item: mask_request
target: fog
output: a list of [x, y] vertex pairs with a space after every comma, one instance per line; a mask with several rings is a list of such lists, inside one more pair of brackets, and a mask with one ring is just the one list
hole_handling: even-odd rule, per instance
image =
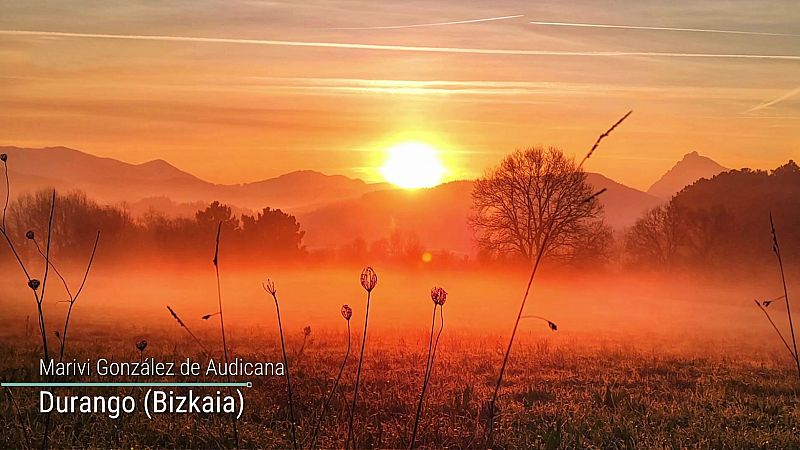
[[[600, 339], [647, 347], [696, 348], [718, 342], [736, 348], [766, 349], [776, 353], [781, 351], [779, 340], [753, 301], [782, 295], [779, 277], [724, 282], [691, 275], [561, 272], [544, 270], [535, 281], [524, 315], [539, 315], [558, 324], [558, 332], [551, 332], [544, 320], [523, 319], [519, 336], [596, 343]], [[85, 290], [73, 310], [70, 328], [71, 338], [80, 340], [106, 336], [123, 339], [166, 333], [183, 339], [184, 333], [165, 308], [169, 304], [193, 331], [210, 339], [218, 332], [218, 319], [202, 320], [201, 316], [217, 312], [216, 281], [210, 260], [207, 267], [121, 265], [93, 268]], [[446, 336], [479, 336], [492, 342], [510, 334], [529, 274], [523, 269], [461, 270], [376, 267], [380, 282], [373, 293], [370, 311], [370, 339], [391, 339], [424, 333], [430, 327], [432, 308], [430, 287], [443, 286], [449, 294], [444, 308]], [[343, 303], [353, 307], [352, 332], [361, 333], [366, 295], [359, 283], [360, 266], [337, 267], [231, 268], [221, 267], [222, 294], [226, 326], [235, 343], [237, 336], [277, 334], [274, 302], [260, 286], [267, 277], [276, 283], [286, 335], [301, 336], [303, 327], [311, 325], [314, 335], [345, 332], [345, 322], [339, 312]], [[5, 269], [1, 279], [2, 339], [12, 341], [27, 333], [35, 336], [36, 305], [18, 269]], [[49, 332], [63, 326], [67, 295], [51, 271], [44, 307]], [[768, 311], [781, 326], [785, 321], [784, 303], [776, 301]], [[68, 280], [80, 280], [81, 268], [68, 267], [61, 271]]]

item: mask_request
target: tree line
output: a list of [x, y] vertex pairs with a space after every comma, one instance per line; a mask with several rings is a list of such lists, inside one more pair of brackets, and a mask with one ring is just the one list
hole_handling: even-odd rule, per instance
[[[559, 149], [538, 147], [515, 151], [475, 183], [472, 195], [473, 211], [468, 221], [478, 245], [478, 264], [527, 264], [543, 247], [549, 262], [583, 267], [624, 266], [657, 270], [684, 268], [721, 268], [769, 263], [771, 256], [769, 216], [772, 212], [786, 255], [800, 254], [800, 167], [793, 161], [770, 171], [745, 169], [728, 171], [686, 187], [671, 199], [644, 213], [629, 229], [613, 231], [604, 220], [601, 192], [594, 191], [582, 169]], [[470, 258], [445, 251], [430, 253], [414, 232], [399, 229], [370, 241], [356, 235], [349, 243], [311, 251], [302, 243], [305, 233], [294, 215], [268, 207], [252, 213], [233, 214], [231, 207], [216, 201], [188, 217], [171, 217], [154, 209], [135, 218], [123, 206], [101, 205], [80, 191], [59, 195], [53, 222], [53, 254], [60, 260], [78, 257], [89, 251], [97, 230], [103, 231], [101, 254], [118, 257], [168, 254], [179, 260], [186, 257], [207, 256], [213, 245], [217, 226], [221, 222], [226, 251], [234, 257], [291, 260], [309, 258], [318, 261], [388, 261], [406, 264], [432, 263], [452, 266], [470, 264]], [[25, 244], [27, 231], [41, 238], [47, 228], [52, 191], [43, 191], [21, 195], [7, 208], [9, 233], [30, 256], [36, 257], [36, 248]]]

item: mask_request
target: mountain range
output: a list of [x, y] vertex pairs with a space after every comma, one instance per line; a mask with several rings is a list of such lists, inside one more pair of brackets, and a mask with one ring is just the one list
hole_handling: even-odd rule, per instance
[[[209, 183], [160, 159], [136, 165], [63, 147], [32, 149], [0, 146], [0, 152], [8, 154], [13, 187], [17, 193], [50, 187], [63, 191], [80, 189], [102, 202], [113, 203], [125, 202], [134, 214], [153, 208], [172, 214], [196, 211], [200, 205], [216, 200], [235, 206], [234, 211], [261, 209], [266, 206], [283, 209], [297, 216], [306, 234], [305, 243], [313, 248], [347, 244], [360, 237], [369, 242], [386, 236], [396, 229], [416, 234], [421, 242], [435, 248], [467, 253], [474, 251], [467, 220], [473, 181], [464, 180], [447, 183], [429, 189], [407, 190], [397, 189], [385, 183], [367, 183], [362, 180], [308, 170], [297, 171], [256, 182], [230, 185]], [[617, 230], [631, 225], [643, 212], [700, 178], [710, 177], [726, 169], [707, 158], [693, 152], [688, 154], [646, 192], [629, 187], [597, 173], [588, 173], [588, 181], [597, 189], [607, 189], [600, 198], [605, 208], [606, 221]]]
[[18, 192], [47, 187], [63, 190], [78, 189], [85, 191], [101, 201], [110, 203], [125, 202], [134, 202], [152, 197], [168, 197], [177, 203], [218, 200], [245, 208], [257, 209], [267, 206], [295, 211], [299, 211], [347, 198], [355, 198], [374, 190], [391, 188], [385, 183], [372, 184], [339, 175], [325, 175], [316, 171], [304, 170], [288, 173], [277, 177], [251, 183], [226, 185], [210, 183], [181, 170], [162, 160], [155, 160], [140, 164], [132, 164], [109, 158], [98, 157], [73, 149], [62, 147], [27, 149], [12, 147], [0, 147], [0, 152], [7, 153], [10, 159], [11, 174], [18, 173], [14, 183]]

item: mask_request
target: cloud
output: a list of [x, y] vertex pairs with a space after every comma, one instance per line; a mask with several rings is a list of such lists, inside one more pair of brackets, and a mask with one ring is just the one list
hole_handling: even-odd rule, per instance
[[683, 58], [740, 59], [785, 60], [800, 60], [800, 55], [760, 54], [656, 52], [640, 51], [566, 51], [480, 48], [413, 46], [405, 45], [321, 42], [208, 37], [156, 35], [134, 35], [45, 31], [7, 30], [0, 30], [0, 35], [63, 38], [110, 39], [121, 40], [184, 42], [274, 46], [349, 49], [410, 52], [464, 54], [567, 57], [640, 57]]
[[431, 27], [464, 24], [514, 19], [515, 18], [523, 17], [523, 15], [511, 15], [509, 16], [503, 16], [486, 18], [463, 20], [458, 21], [440, 22], [420, 24], [405, 25], [385, 26], [361, 27], [346, 27], [326, 28], [330, 30], [372, 30], [395, 29]]
[[597, 24], [587, 23], [552, 22], [534, 21], [530, 21], [529, 24], [548, 26], [576, 27], [591, 28], [621, 29], [646, 30], [684, 32], [707, 33], [737, 34], [742, 35], [780, 36], [787, 37], [800, 37], [800, 34], [779, 33], [771, 32], [764, 32], [733, 30], [710, 29], [688, 28], [666, 27], [643, 26], [625, 25]]
[[745, 112], [747, 113], [753, 112], [764, 109], [786, 100], [800, 93], [800, 88], [795, 88], [779, 97], [767, 102], [757, 105], [750, 109]]

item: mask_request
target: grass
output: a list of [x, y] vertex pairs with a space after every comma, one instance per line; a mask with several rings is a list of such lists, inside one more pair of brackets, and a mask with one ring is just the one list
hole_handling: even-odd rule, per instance
[[[797, 448], [800, 444], [800, 392], [792, 367], [747, 348], [731, 352], [717, 342], [699, 340], [694, 351], [664, 349], [662, 342], [640, 342], [633, 346], [627, 338], [542, 333], [520, 336], [499, 398], [495, 448]], [[419, 448], [466, 448], [480, 446], [484, 430], [479, 415], [480, 404], [490, 396], [500, 356], [495, 336], [444, 334], [418, 437]], [[427, 342], [427, 333], [373, 339], [365, 357], [361, 400], [353, 431], [359, 447], [403, 448], [409, 445], [414, 410], [418, 400], [418, 379], [407, 369], [425, 360], [425, 346], [407, 344]], [[53, 415], [52, 442], [60, 447], [141, 447], [216, 448], [225, 443], [230, 424], [225, 416], [163, 415], [151, 420], [138, 413], [115, 420], [89, 415]], [[254, 388], [245, 392], [247, 405], [239, 425], [242, 448], [286, 448], [292, 445], [282, 376], [256, 378]], [[310, 435], [331, 376], [340, 368], [343, 332], [320, 332], [301, 363], [292, 367], [300, 438]], [[345, 369], [338, 395], [334, 395], [318, 438], [319, 448], [340, 448], [348, 420], [349, 396], [354, 384], [354, 366]], [[139, 358], [129, 339], [112, 337], [105, 342], [91, 337], [105, 330], [82, 329], [74, 333], [78, 343], [72, 347], [78, 358], [106, 355], [119, 361]], [[0, 378], [23, 381], [37, 378], [30, 371], [38, 358], [33, 342], [18, 341], [16, 346], [0, 345]], [[204, 358], [190, 338], [166, 329], [149, 335], [148, 357], [176, 361], [188, 356]], [[279, 343], [258, 332], [237, 334], [237, 356], [251, 360], [271, 360], [280, 353]], [[0, 429], [0, 448], [23, 446], [14, 408], [9, 402], [1, 402], [0, 415], [9, 426]], [[23, 415], [32, 410], [36, 398], [30, 390], [14, 390]], [[303, 337], [298, 333], [286, 340], [288, 346], [298, 348]], [[28, 414], [36, 431], [40, 438], [42, 424], [35, 414]], [[119, 389], [140, 398], [141, 394], [132, 389]]]

